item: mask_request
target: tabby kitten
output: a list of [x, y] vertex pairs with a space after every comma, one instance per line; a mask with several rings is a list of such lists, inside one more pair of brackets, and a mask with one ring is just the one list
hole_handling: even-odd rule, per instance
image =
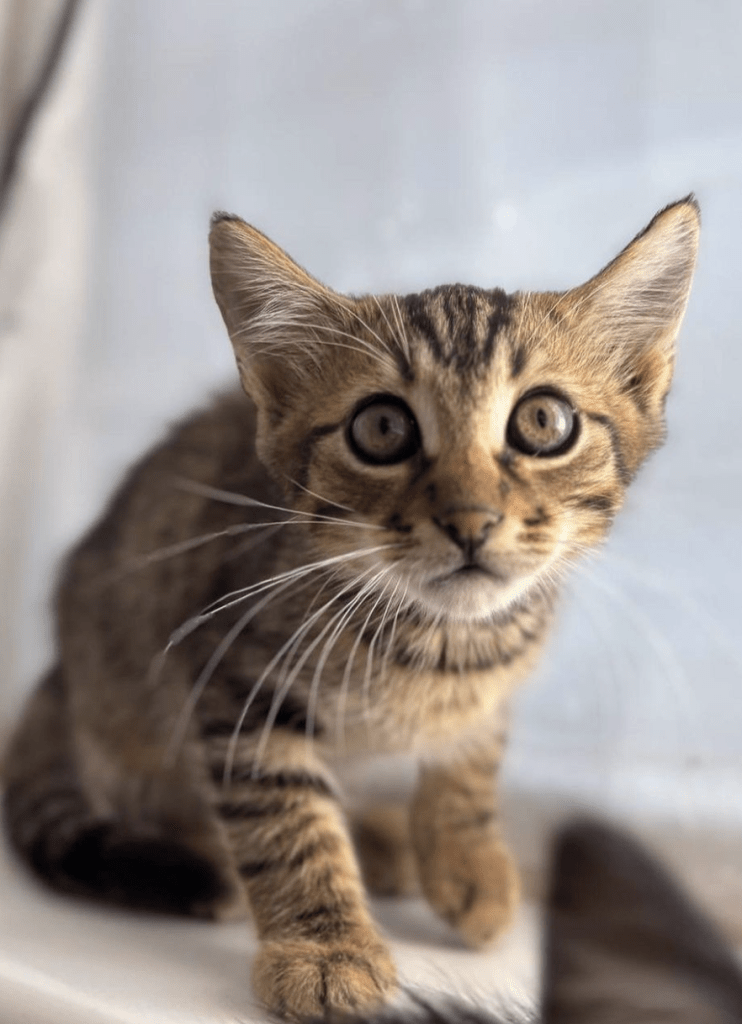
[[[57, 594], [58, 661], [33, 696], [9, 750], [5, 815], [14, 845], [40, 875], [58, 888], [133, 905], [222, 918], [249, 908], [262, 945], [253, 966], [253, 985], [267, 1007], [289, 1019], [373, 1007], [395, 992], [395, 968], [370, 916], [351, 837], [354, 831], [369, 885], [394, 892], [409, 884], [410, 863], [429, 902], [475, 948], [507, 928], [519, 896], [516, 868], [499, 835], [495, 790], [505, 734], [508, 697], [538, 661], [550, 628], [561, 577], [579, 555], [602, 540], [639, 465], [663, 437], [663, 408], [672, 373], [673, 344], [688, 298], [699, 232], [698, 206], [690, 196], [666, 209], [595, 278], [565, 293], [514, 293], [455, 285], [406, 296], [345, 297], [322, 286], [258, 231], [233, 216], [216, 215], [211, 232], [211, 277], [247, 394], [228, 394], [185, 422], [131, 471], [105, 514], [66, 562]], [[422, 767], [407, 821], [378, 809], [350, 828], [342, 812], [338, 779], [344, 759], [396, 751], [417, 751]]]

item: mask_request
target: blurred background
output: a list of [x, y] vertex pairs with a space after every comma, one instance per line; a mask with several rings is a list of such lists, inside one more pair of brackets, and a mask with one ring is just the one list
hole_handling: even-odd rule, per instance
[[512, 791], [595, 803], [611, 813], [654, 815], [685, 829], [742, 827], [742, 544], [742, 350], [739, 327], [742, 206], [742, 20], [738, 0], [290, 0], [254, 2], [5, 0], [0, 6], [0, 139], [6, 153], [56, 37], [59, 56], [21, 137], [4, 187], [0, 226], [0, 718], [5, 725], [50, 655], [49, 596], [60, 555], [96, 514], [122, 471], [172, 420], [236, 378], [231, 351], [210, 292], [205, 242], [213, 209], [234, 211], [261, 228], [322, 280], [339, 290], [415, 290], [452, 280], [513, 289], [567, 288], [591, 276], [664, 205], [694, 190], [702, 204], [703, 232], [698, 272], [679, 346], [676, 382], [668, 405], [669, 443], [641, 473], [604, 554], [576, 575], [547, 666], [518, 699], [506, 777]]
[[741, 502], [739, 268], [742, 263], [742, 20], [737, 2], [581, 2], [577, 0], [331, 0], [264, 2], [5, 2], [2, 99], [29, 95], [62, 14], [74, 7], [56, 68], [19, 148], [0, 223], [0, 486], [2, 717], [14, 715], [21, 697], [50, 656], [49, 595], [60, 554], [95, 515], [122, 471], [174, 418], [235, 377], [231, 351], [210, 292], [206, 250], [207, 218], [216, 207], [236, 212], [265, 231], [315, 274], [338, 290], [414, 290], [453, 280], [512, 289], [564, 288], [594, 273], [666, 203], [695, 190], [702, 206], [703, 232], [698, 274], [680, 341], [676, 382], [669, 403], [669, 442], [641, 474], [603, 556], [577, 575], [547, 669], [521, 693], [508, 769], [512, 781], [528, 787], [562, 787], [617, 804], [639, 800], [678, 816], [717, 815], [742, 820]]

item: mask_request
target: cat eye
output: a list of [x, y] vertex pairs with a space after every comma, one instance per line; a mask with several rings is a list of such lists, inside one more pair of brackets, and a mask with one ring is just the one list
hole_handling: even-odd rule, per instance
[[564, 453], [575, 443], [579, 432], [579, 420], [569, 401], [558, 393], [550, 390], [540, 390], [526, 395], [516, 405], [509, 419], [506, 435], [510, 446], [525, 454], [538, 457], [553, 456]]
[[401, 399], [387, 395], [376, 395], [364, 401], [354, 414], [350, 422], [347, 435], [349, 445], [358, 458], [367, 463], [378, 465], [388, 465], [403, 461], [415, 453], [420, 447], [420, 437], [417, 423], [411, 411]]

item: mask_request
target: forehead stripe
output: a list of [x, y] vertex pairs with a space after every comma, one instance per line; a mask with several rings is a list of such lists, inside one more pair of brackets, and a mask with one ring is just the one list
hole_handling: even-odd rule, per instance
[[527, 362], [527, 354], [524, 346], [520, 344], [515, 344], [511, 350], [511, 379], [516, 379], [522, 372]]
[[403, 297], [403, 302], [410, 324], [428, 344], [435, 358], [443, 363], [445, 359], [441, 341], [434, 323], [428, 311], [428, 305], [424, 297], [425, 293], [414, 294]]
[[473, 373], [489, 365], [495, 349], [496, 341], [501, 331], [510, 324], [514, 298], [500, 289], [486, 290], [460, 285], [444, 286], [404, 297], [402, 302], [411, 326], [426, 343], [435, 359], [446, 366], [452, 366], [461, 373]]
[[506, 293], [501, 289], [495, 289], [490, 293], [494, 306], [489, 318], [487, 335], [484, 343], [482, 356], [484, 365], [489, 365], [493, 355], [497, 338], [502, 331], [510, 325], [515, 302], [514, 298]]

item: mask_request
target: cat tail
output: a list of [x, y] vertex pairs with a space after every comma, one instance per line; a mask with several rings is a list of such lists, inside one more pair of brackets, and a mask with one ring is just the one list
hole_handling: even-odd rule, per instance
[[57, 666], [50, 671], [28, 701], [21, 722], [10, 739], [4, 758], [4, 814], [6, 833], [14, 849], [44, 879], [63, 888], [71, 888], [64, 864], [90, 817], [90, 812], [78, 779], [70, 744], [65, 691], [61, 667]]
[[218, 866], [175, 839], [95, 813], [80, 778], [73, 746], [63, 669], [56, 665], [31, 696], [22, 719], [6, 750], [4, 773], [5, 788], [3, 809], [6, 833], [14, 850], [45, 883], [58, 890], [140, 910], [214, 917], [229, 888]]

